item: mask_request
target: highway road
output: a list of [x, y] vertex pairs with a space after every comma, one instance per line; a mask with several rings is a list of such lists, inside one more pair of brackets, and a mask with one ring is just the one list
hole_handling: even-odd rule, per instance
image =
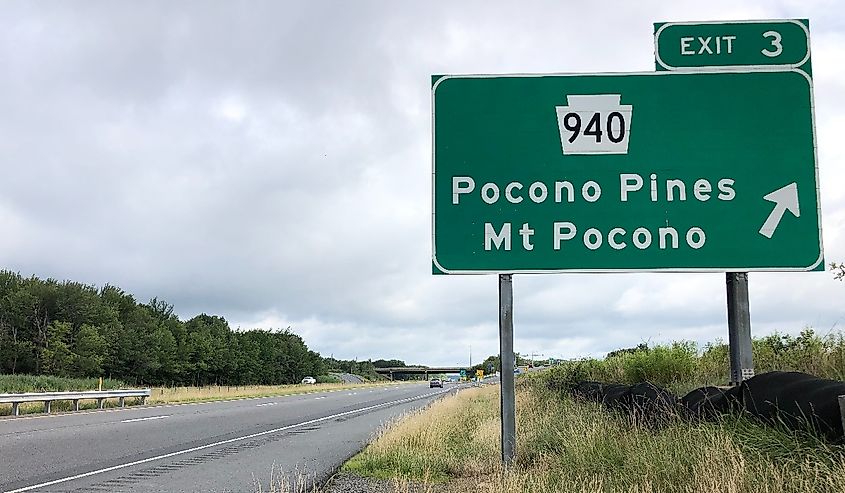
[[209, 403], [153, 406], [62, 414], [0, 418], [0, 491], [7, 493], [38, 492], [217, 492], [268, 491], [270, 484], [282, 476], [322, 482], [341, 464], [364, 446], [385, 422], [457, 389], [458, 384], [430, 390], [427, 383], [360, 388], [289, 396]]

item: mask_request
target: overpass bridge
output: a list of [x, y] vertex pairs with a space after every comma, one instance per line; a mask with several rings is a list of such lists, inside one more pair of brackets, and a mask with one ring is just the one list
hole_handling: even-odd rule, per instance
[[427, 380], [429, 374], [458, 373], [462, 370], [469, 370], [465, 367], [460, 367], [454, 366], [452, 367], [398, 367], [374, 368], [377, 374], [389, 376], [392, 380], [394, 374], [407, 374], [424, 375]]

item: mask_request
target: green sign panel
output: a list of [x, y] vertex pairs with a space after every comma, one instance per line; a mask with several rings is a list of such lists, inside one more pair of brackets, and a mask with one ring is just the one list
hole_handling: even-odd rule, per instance
[[585, 271], [700, 271], [811, 270], [823, 262], [818, 201], [811, 81], [801, 70], [766, 71], [660, 72], [629, 74], [491, 76], [433, 76], [433, 271], [447, 274]]
[[765, 67], [797, 68], [803, 66], [810, 58], [808, 20], [772, 20], [768, 21], [758, 21], [695, 23], [655, 23], [655, 58], [659, 70], [684, 70], [692, 68], [742, 68]]

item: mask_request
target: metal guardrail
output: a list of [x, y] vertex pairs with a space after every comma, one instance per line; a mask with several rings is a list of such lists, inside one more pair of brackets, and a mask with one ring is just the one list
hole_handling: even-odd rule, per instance
[[44, 412], [50, 413], [51, 409], [51, 403], [55, 401], [68, 400], [73, 402], [73, 411], [79, 411], [79, 400], [96, 400], [98, 409], [103, 409], [105, 400], [111, 398], [118, 398], [120, 407], [125, 407], [125, 398], [130, 397], [141, 398], [141, 404], [144, 404], [147, 397], [151, 395], [151, 389], [137, 389], [131, 390], [86, 391], [66, 392], [25, 393], [15, 394], [0, 394], [0, 404], [6, 404], [10, 403], [12, 406], [12, 415], [19, 416], [19, 407], [21, 403], [30, 402], [44, 402]]

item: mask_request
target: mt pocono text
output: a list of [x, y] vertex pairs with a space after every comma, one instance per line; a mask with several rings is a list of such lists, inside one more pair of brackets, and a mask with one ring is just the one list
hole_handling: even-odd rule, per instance
[[[617, 200], [622, 203], [638, 199], [652, 202], [731, 201], [736, 198], [735, 179], [726, 177], [715, 180], [701, 178], [690, 181], [674, 178], [664, 179], [655, 174], [620, 173], [616, 183], [603, 185], [591, 179], [578, 184], [567, 180], [550, 182], [538, 181], [527, 183], [512, 181], [505, 183], [488, 182], [480, 184], [471, 176], [452, 176], [452, 205], [456, 207], [472, 202], [479, 201], [492, 207], [509, 204], [538, 204], [551, 203], [564, 204], [577, 202], [593, 203], [603, 200]], [[534, 250], [534, 235], [537, 227], [551, 228], [553, 251], [563, 250], [567, 241], [581, 241], [588, 250], [596, 250], [606, 247], [616, 250], [623, 250], [631, 247], [642, 250], [656, 248], [663, 250], [685, 248], [699, 250], [705, 246], [708, 237], [703, 227], [693, 226], [681, 231], [669, 225], [645, 225], [631, 229], [612, 227], [601, 230], [588, 224], [577, 224], [565, 216], [563, 207], [560, 220], [541, 225], [526, 223], [484, 223], [483, 247], [485, 251], [498, 250], [510, 251], [514, 248], [521, 248], [526, 251]], [[514, 234], [519, 235], [518, 241], [514, 241]], [[613, 190], [608, 195], [604, 190]]]

